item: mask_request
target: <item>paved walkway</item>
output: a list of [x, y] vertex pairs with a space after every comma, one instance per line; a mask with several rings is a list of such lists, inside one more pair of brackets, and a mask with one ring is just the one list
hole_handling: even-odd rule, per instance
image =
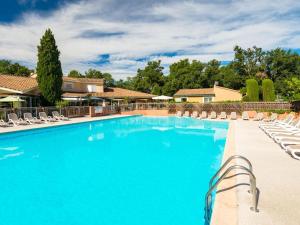
[[[249, 210], [251, 203], [251, 198], [246, 186], [241, 186], [237, 189], [238, 199], [238, 225], [300, 225], [300, 161], [293, 159], [276, 144], [262, 131], [258, 127], [258, 123], [251, 121], [235, 121], [235, 149], [237, 154], [245, 156], [252, 162], [255, 175], [257, 179], [257, 185], [260, 191], [259, 207], [260, 213], [255, 213]], [[247, 181], [247, 176], [239, 176], [238, 183]]]

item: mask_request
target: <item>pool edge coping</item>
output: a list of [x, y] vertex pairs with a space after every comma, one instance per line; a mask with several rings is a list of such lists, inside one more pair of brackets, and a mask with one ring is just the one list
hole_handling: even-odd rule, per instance
[[[69, 121], [59, 121], [56, 123], [39, 124], [25, 125], [6, 128], [0, 128], [0, 135], [11, 134], [22, 132], [39, 130], [42, 129], [54, 128], [59, 127], [71, 125], [81, 124], [93, 122], [109, 120], [114, 119], [119, 119], [124, 118], [142, 116], [140, 115], [108, 115], [110, 116], [94, 117], [87, 117], [73, 118]], [[11, 129], [9, 130], [4, 130], [6, 129]]]
[[[210, 225], [238, 225], [238, 210], [237, 205], [238, 207], [237, 189], [233, 187], [233, 189], [219, 193], [216, 196]], [[222, 161], [222, 165], [230, 156], [235, 155], [236, 151], [235, 144], [235, 125], [236, 121], [230, 121], [229, 124], [226, 141], [223, 154]], [[218, 190], [226, 187], [230, 187], [236, 184], [237, 180], [235, 178], [228, 180], [224, 181], [218, 188]]]

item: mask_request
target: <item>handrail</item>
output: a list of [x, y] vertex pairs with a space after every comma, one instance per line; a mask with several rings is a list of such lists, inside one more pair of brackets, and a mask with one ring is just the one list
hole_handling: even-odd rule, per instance
[[211, 179], [209, 183], [209, 187], [211, 187], [215, 178], [219, 175], [224, 168], [234, 159], [239, 159], [243, 160], [248, 164], [249, 168], [249, 170], [253, 171], [252, 170], [252, 165], [250, 161], [245, 157], [238, 155], [234, 155], [230, 157], [229, 157], [221, 167], [215, 174]]
[[258, 212], [257, 205], [257, 201], [258, 201], [257, 197], [256, 178], [252, 172], [252, 171], [247, 168], [244, 166], [239, 165], [235, 165], [226, 169], [226, 170], [220, 177], [216, 182], [214, 185], [212, 185], [206, 195], [205, 200], [205, 218], [206, 224], [209, 224], [210, 219], [211, 215], [212, 193], [226, 176], [227, 176], [227, 174], [233, 170], [240, 169], [246, 171], [250, 177], [250, 188], [252, 195], [252, 201], [253, 207], [251, 207], [251, 210]]

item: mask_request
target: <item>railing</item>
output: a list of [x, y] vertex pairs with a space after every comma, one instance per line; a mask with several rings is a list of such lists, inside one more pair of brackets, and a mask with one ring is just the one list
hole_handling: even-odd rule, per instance
[[[210, 223], [212, 211], [212, 195], [215, 190], [218, 186], [223, 180], [231, 178], [233, 176], [227, 177], [227, 176], [231, 171], [236, 170], [240, 170], [244, 171], [249, 177], [250, 188], [250, 192], [252, 195], [252, 206], [250, 209], [253, 211], [258, 212], [258, 195], [256, 183], [256, 178], [252, 170], [252, 165], [248, 159], [242, 156], [236, 155], [231, 157], [222, 165], [222, 166], [211, 179], [209, 183], [209, 189], [205, 197], [205, 224], [207, 225]], [[241, 165], [235, 165], [231, 166], [225, 170], [225, 171], [218, 179], [214, 184], [214, 182], [215, 178], [225, 169], [228, 164], [234, 160], [235, 159], [240, 159], [246, 162], [249, 168], [246, 167]], [[238, 175], [240, 174], [235, 174]]]
[[200, 111], [198, 112], [205, 111], [209, 112], [214, 111], [218, 113], [225, 111], [226, 113], [235, 112], [240, 114], [244, 111], [254, 111], [285, 110], [291, 110], [293, 104], [286, 102], [231, 102], [225, 103], [227, 102], [213, 103], [171, 103], [165, 102], [167, 103], [135, 103], [125, 104], [119, 105], [121, 112], [137, 110], [167, 110], [171, 113], [175, 113], [177, 111]]

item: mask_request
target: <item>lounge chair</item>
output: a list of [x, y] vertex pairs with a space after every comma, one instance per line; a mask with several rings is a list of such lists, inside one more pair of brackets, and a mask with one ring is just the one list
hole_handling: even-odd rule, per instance
[[300, 160], [300, 145], [289, 145], [288, 147], [287, 145], [286, 151], [290, 154], [291, 154], [292, 157], [296, 159]]
[[69, 121], [70, 119], [69, 118], [64, 116], [65, 115], [60, 115], [58, 111], [53, 111], [52, 114], [53, 118], [58, 119], [56, 120]]
[[193, 112], [191, 116], [193, 118], [197, 118], [199, 115], [198, 111], [193, 111]]
[[199, 119], [203, 119], [207, 118], [207, 112], [206, 111], [202, 111], [200, 117], [199, 115]]
[[189, 111], [185, 111], [183, 116], [186, 117], [190, 117], [190, 112]]
[[32, 113], [25, 113], [23, 114], [24, 120], [30, 124], [39, 124], [43, 123], [43, 121], [38, 119], [37, 118], [32, 116]]
[[288, 138], [285, 138], [281, 139], [279, 143], [283, 149], [287, 151], [287, 147], [290, 145], [300, 145], [300, 137], [293, 137]]
[[220, 115], [220, 119], [226, 119], [227, 117], [227, 116], [226, 112], [221, 112]]
[[294, 116], [293, 114], [289, 114], [285, 119], [281, 120], [275, 120], [274, 122], [264, 123], [263, 124], [259, 124], [259, 127], [263, 130], [271, 128], [282, 127], [288, 126], [289, 125], [293, 122]]
[[46, 123], [51, 122], [55, 122], [58, 121], [54, 118], [50, 116], [46, 116], [48, 115], [44, 112], [39, 112], [40, 121], [41, 120], [45, 122]]
[[260, 121], [264, 119], [264, 114], [260, 112], [261, 113], [257, 113], [256, 115], [253, 119], [253, 121]]
[[249, 120], [249, 116], [248, 112], [244, 111], [242, 114], [242, 119], [245, 120]]
[[273, 140], [277, 143], [280, 143], [282, 139], [289, 138], [293, 138], [297, 137], [295, 138], [299, 137], [300, 139], [300, 131], [297, 131], [293, 132], [284, 133], [286, 132], [278, 133], [277, 133], [272, 136]]
[[271, 122], [272, 122], [276, 120], [278, 116], [278, 114], [276, 113], [272, 113], [270, 117], [263, 119], [263, 122], [268, 122], [266, 123]]
[[177, 111], [176, 116], [178, 117], [182, 117], [183, 116], [182, 111]]
[[236, 120], [237, 119], [237, 115], [236, 112], [231, 112], [230, 117], [231, 120]]
[[217, 117], [217, 115], [215, 111], [213, 111], [210, 113], [210, 117], [208, 118], [212, 119], [216, 119]]
[[277, 134], [289, 134], [291, 133], [300, 131], [300, 119], [294, 121], [290, 124], [288, 124], [285, 126], [275, 127], [269, 128], [265, 128], [264, 130], [268, 135], [272, 137]]
[[1, 119], [0, 122], [0, 127], [9, 127], [10, 125], [8, 123]]
[[19, 117], [14, 113], [9, 113], [8, 116], [8, 122], [9, 124], [13, 124], [14, 126], [23, 125], [28, 125], [29, 123], [25, 121], [21, 118], [17, 118]]

